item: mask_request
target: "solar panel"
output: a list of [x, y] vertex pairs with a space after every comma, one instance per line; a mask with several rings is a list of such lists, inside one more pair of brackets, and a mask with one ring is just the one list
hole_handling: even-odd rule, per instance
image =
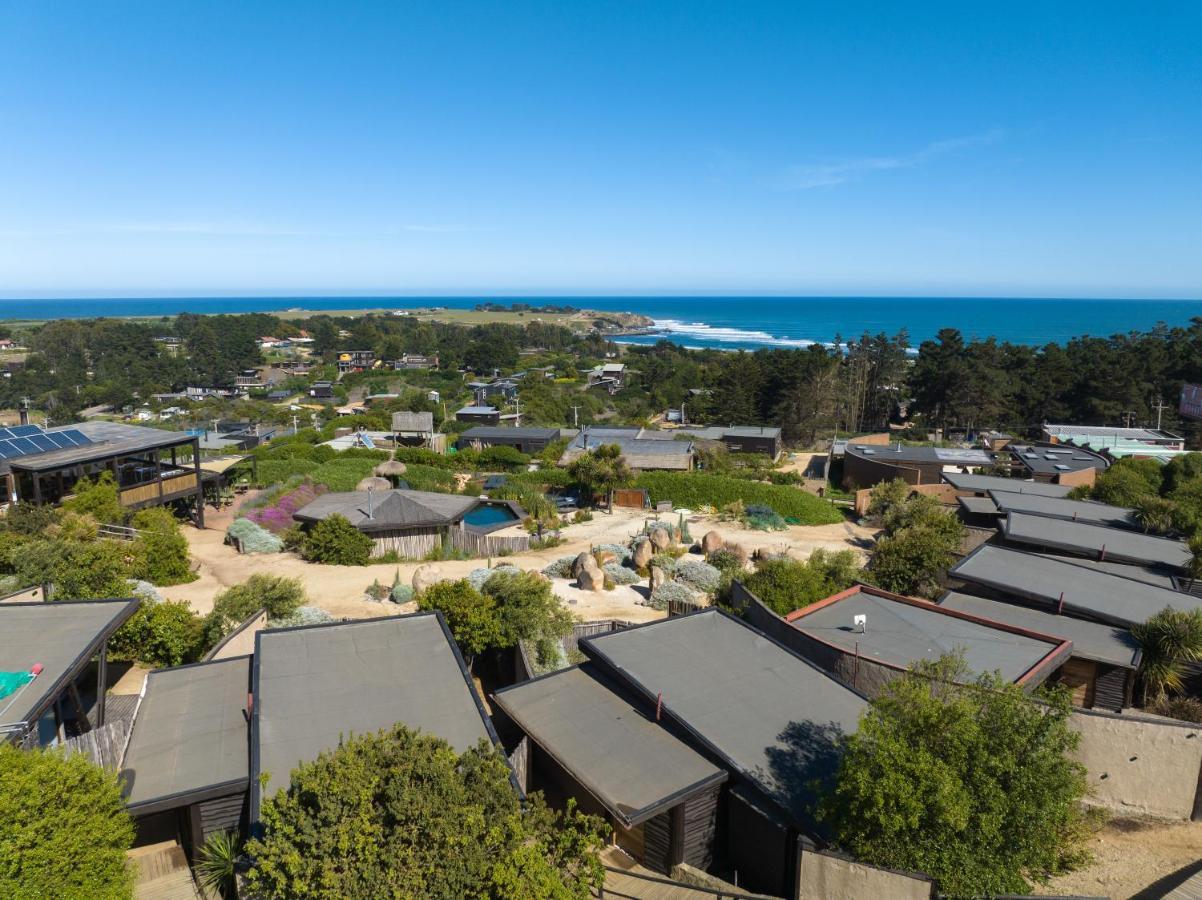
[[68, 448], [74, 446], [70, 439], [63, 436], [57, 433], [48, 433], [44, 436], [53, 443], [58, 449]]
[[0, 427], [0, 440], [8, 439], [14, 436], [8, 428], [4, 427]]
[[12, 436], [17, 437], [27, 437], [43, 433], [40, 426], [30, 424], [26, 425], [11, 426], [8, 430], [12, 432]]
[[2, 444], [5, 442], [0, 442], [0, 459], [8, 459], [9, 457], [8, 449]]
[[9, 443], [23, 454], [28, 454], [41, 452], [37, 446], [29, 438], [19, 437], [10, 439]]
[[49, 451], [59, 449], [56, 444], [41, 433], [28, 436], [28, 440], [32, 441], [38, 448], [44, 451]]
[[87, 437], [84, 433], [76, 429], [71, 429], [57, 433], [64, 435], [73, 441], [76, 446], [84, 446], [93, 443], [91, 439]]

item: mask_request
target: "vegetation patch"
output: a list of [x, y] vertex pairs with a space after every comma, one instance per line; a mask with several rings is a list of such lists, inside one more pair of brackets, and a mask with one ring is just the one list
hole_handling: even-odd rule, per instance
[[668, 500], [677, 506], [694, 509], [705, 506], [720, 508], [736, 501], [768, 507], [783, 517], [791, 518], [804, 525], [834, 524], [844, 521], [841, 512], [827, 501], [792, 487], [750, 481], [726, 476], [695, 473], [647, 471], [640, 474], [634, 482], [635, 486], [649, 490], [653, 504]]

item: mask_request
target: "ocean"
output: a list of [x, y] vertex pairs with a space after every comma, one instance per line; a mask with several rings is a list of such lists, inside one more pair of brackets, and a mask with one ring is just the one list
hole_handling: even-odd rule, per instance
[[1080, 335], [1107, 336], [1134, 330], [1145, 331], [1160, 323], [1180, 327], [1202, 313], [1202, 300], [1045, 299], [916, 297], [530, 297], [322, 297], [227, 297], [0, 300], [0, 319], [90, 318], [100, 316], [165, 316], [183, 312], [206, 313], [270, 312], [292, 309], [400, 309], [427, 306], [470, 308], [481, 302], [547, 304], [564, 304], [598, 310], [639, 312], [655, 320], [658, 334], [627, 336], [622, 341], [643, 344], [666, 338], [687, 347], [725, 349], [803, 346], [882, 332], [893, 336], [904, 328], [915, 345], [943, 328], [958, 328], [967, 338], [992, 336], [1003, 341], [1034, 345], [1065, 341]]

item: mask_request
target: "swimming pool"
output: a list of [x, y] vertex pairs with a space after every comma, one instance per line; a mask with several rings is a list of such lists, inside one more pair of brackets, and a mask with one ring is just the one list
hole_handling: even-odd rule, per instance
[[484, 502], [469, 510], [464, 516], [464, 521], [467, 525], [482, 529], [491, 529], [508, 525], [520, 520], [521, 516], [509, 505], [504, 503], [488, 503]]

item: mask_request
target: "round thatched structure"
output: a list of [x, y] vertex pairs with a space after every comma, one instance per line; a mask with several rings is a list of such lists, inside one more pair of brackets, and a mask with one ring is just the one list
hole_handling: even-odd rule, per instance
[[381, 490], [391, 490], [392, 484], [385, 478], [374, 476], [370, 476], [361, 480], [356, 486], [356, 491]]
[[404, 475], [407, 470], [406, 465], [400, 461], [392, 460], [387, 460], [376, 466], [373, 471], [376, 476], [389, 477], [398, 477]]

